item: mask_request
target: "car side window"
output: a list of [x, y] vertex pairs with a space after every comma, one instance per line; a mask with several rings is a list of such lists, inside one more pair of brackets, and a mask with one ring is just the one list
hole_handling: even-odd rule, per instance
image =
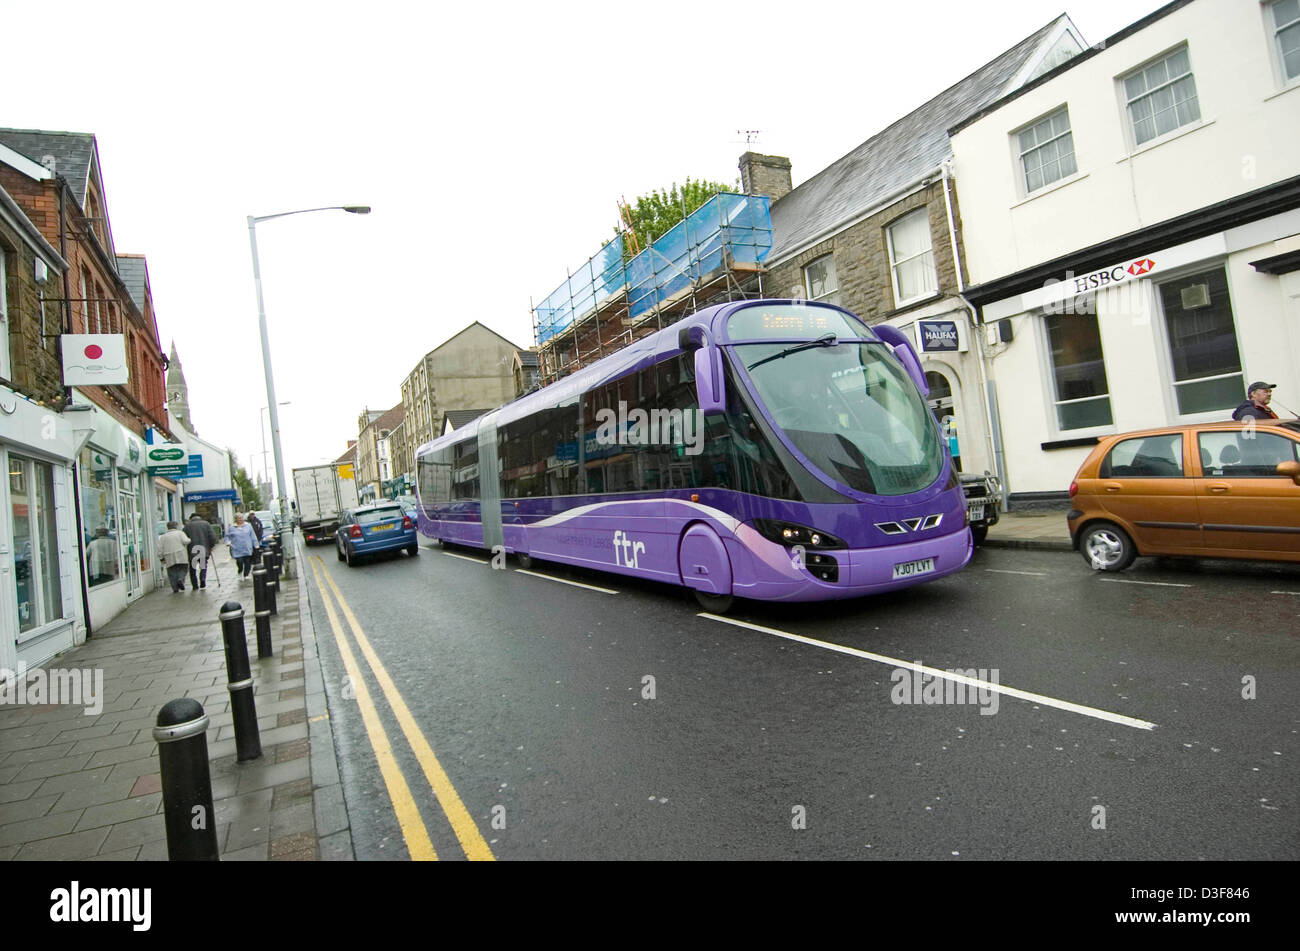
[[1255, 478], [1278, 477], [1276, 466], [1281, 462], [1298, 461], [1296, 443], [1277, 434], [1246, 429], [1229, 431], [1205, 432], [1197, 434], [1203, 470], [1206, 476], [1229, 478]]
[[1173, 433], [1127, 439], [1116, 443], [1104, 460], [1099, 471], [1099, 478], [1137, 477], [1142, 478], [1179, 478], [1184, 476], [1182, 433]]

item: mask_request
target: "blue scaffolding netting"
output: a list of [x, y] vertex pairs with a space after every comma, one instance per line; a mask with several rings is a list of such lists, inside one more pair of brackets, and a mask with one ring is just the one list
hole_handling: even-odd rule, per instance
[[634, 319], [644, 316], [677, 294], [736, 264], [758, 265], [765, 259], [772, 242], [769, 198], [720, 192], [624, 265], [622, 234], [607, 244], [534, 308], [538, 347], [600, 307], [610, 297], [626, 290], [629, 316]]

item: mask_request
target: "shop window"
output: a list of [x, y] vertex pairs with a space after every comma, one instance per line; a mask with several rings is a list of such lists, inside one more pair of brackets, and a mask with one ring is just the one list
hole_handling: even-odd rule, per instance
[[1063, 431], [1110, 425], [1113, 421], [1103, 354], [1097, 318], [1091, 315], [1052, 315], [1044, 318], [1047, 331], [1058, 428]]
[[86, 554], [86, 575], [88, 587], [114, 582], [120, 575], [116, 497], [113, 483], [114, 457], [88, 446], [82, 453], [79, 462], [83, 529]]
[[1240, 401], [1245, 388], [1225, 270], [1222, 266], [1161, 284], [1158, 289], [1167, 332], [1178, 412], [1183, 415], [1204, 413], [1234, 408]]
[[28, 631], [62, 617], [62, 595], [56, 529], [52, 467], [48, 463], [11, 454], [9, 459], [10, 496], [17, 606], [20, 633]]

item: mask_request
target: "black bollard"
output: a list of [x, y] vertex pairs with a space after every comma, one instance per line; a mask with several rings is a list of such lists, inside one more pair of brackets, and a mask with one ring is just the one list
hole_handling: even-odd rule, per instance
[[158, 745], [162, 795], [169, 860], [174, 861], [219, 861], [219, 857], [206, 738], [209, 719], [199, 702], [191, 698], [179, 698], [164, 704], [157, 716], [153, 736]]
[[228, 675], [228, 689], [237, 749], [237, 760], [241, 762], [261, 757], [261, 747], [254, 698], [254, 686], [248, 656], [242, 606], [237, 602], [230, 601], [223, 605], [220, 614]]
[[260, 568], [252, 573], [253, 581], [255, 612], [255, 624], [259, 659], [273, 657], [270, 615], [270, 596], [268, 586], [268, 573], [266, 569]]

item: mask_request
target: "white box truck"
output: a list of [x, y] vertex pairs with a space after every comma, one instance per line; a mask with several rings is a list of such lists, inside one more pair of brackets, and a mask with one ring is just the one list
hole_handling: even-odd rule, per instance
[[324, 464], [293, 469], [293, 478], [299, 523], [304, 539], [308, 544], [318, 541], [333, 542], [342, 511], [358, 506], [357, 486], [353, 467], [348, 464]]

